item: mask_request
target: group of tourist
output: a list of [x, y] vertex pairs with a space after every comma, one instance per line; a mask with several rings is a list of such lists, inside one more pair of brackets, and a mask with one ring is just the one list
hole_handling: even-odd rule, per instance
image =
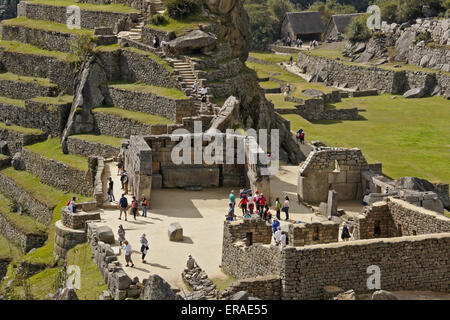
[[[126, 265], [128, 267], [130, 266], [129, 264], [131, 263], [131, 267], [135, 267], [131, 257], [133, 252], [132, 246], [129, 242], [125, 237], [126, 233], [123, 227], [123, 225], [120, 225], [118, 231], [118, 238], [119, 244], [124, 250]], [[145, 258], [148, 252], [149, 248], [149, 242], [147, 238], [146, 239], [146, 234], [142, 234], [140, 240], [141, 248], [140, 253], [141, 251], [141, 255], [142, 263], [146, 263], [146, 262]]]
[[[127, 213], [128, 209], [130, 209], [135, 221], [139, 213], [139, 203], [136, 198], [135, 196], [132, 196], [131, 206], [129, 206], [128, 200], [125, 195], [126, 194], [122, 194], [121, 198], [120, 198], [118, 206], [119, 206], [119, 220], [121, 220], [122, 216], [122, 212], [124, 215], [125, 221], [127, 221]], [[142, 212], [142, 217], [147, 217], [147, 210], [149, 207], [149, 203], [145, 196], [144, 195], [141, 199], [140, 204]]]
[[[270, 211], [269, 205], [266, 198], [263, 193], [259, 193], [257, 189], [254, 196], [252, 195], [251, 190], [252, 189], [246, 190], [241, 189], [239, 194], [239, 198], [238, 207], [241, 207], [243, 218], [250, 218], [258, 215], [260, 219], [271, 223], [272, 219], [272, 215]], [[289, 198], [287, 195], [282, 205], [278, 197], [276, 199], [275, 204], [275, 208], [276, 216], [277, 220], [281, 220], [281, 212], [282, 210], [285, 214], [286, 221], [289, 219]], [[229, 195], [229, 207], [228, 212], [226, 216], [226, 220], [231, 221], [236, 219], [235, 211], [236, 199], [235, 192], [236, 191], [232, 190]]]
[[302, 144], [304, 144], [305, 138], [305, 133], [303, 129], [301, 127], [297, 132], [297, 137], [298, 141]]
[[196, 97], [197, 98], [199, 93], [200, 93], [201, 103], [200, 112], [204, 112], [203, 111], [204, 108], [206, 110], [207, 96], [207, 89], [206, 87], [202, 87], [200, 90], [200, 85], [197, 79], [196, 79], [193, 84], [191, 92], [192, 92], [192, 96]]
[[287, 244], [287, 237], [285, 232], [284, 234], [281, 230], [281, 226], [279, 220], [276, 218], [275, 218], [272, 224], [272, 228], [274, 235], [274, 239], [275, 243], [278, 247], [280, 244], [283, 249]]
[[303, 44], [303, 42], [299, 37], [295, 40], [288, 36], [287, 38], [283, 38], [281, 41], [282, 45], [285, 46], [291, 47], [294, 46], [298, 48], [301, 48]]

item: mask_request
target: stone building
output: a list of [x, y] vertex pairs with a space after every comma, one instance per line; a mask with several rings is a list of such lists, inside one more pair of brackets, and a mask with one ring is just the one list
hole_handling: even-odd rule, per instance
[[291, 39], [295, 39], [299, 38], [303, 41], [318, 40], [318, 41], [322, 40], [322, 34], [325, 28], [321, 19], [319, 12], [315, 11], [304, 11], [300, 12], [290, 12], [286, 13], [282, 24], [281, 31], [281, 37], [284, 38], [290, 37]]

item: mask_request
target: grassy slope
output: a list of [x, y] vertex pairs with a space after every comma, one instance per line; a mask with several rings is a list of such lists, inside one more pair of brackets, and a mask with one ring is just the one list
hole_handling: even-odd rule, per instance
[[176, 35], [178, 37], [187, 33], [194, 30], [197, 30], [199, 24], [202, 24], [210, 22], [206, 18], [199, 15], [200, 16], [192, 16], [182, 19], [177, 20], [167, 17], [168, 23], [163, 25], [158, 25], [148, 24], [146, 27], [166, 32], [174, 32]]
[[156, 125], [173, 124], [174, 122], [169, 119], [164, 117], [140, 112], [136, 112], [127, 110], [120, 108], [105, 106], [107, 107], [102, 107], [94, 108], [92, 112], [100, 112], [113, 115], [122, 118], [134, 120], [145, 124], [152, 125]]
[[83, 10], [94, 11], [112, 12], [125, 13], [139, 13], [140, 11], [119, 3], [115, 3], [104, 5], [100, 5], [88, 3], [82, 3], [75, 0], [27, 0], [27, 2], [39, 4], [42, 4], [56, 6], [62, 6], [66, 7], [68, 6], [75, 5], [79, 7]]
[[7, 239], [5, 237], [0, 234], [0, 259], [8, 258], [10, 259], [14, 259], [20, 257], [21, 253], [19, 248], [18, 248]]
[[0, 96], [0, 103], [10, 104], [11, 105], [18, 106], [24, 108], [25, 106], [25, 101], [23, 100], [14, 99], [2, 96]]
[[72, 103], [74, 97], [70, 95], [63, 95], [65, 96], [55, 97], [37, 97], [30, 100], [34, 101], [39, 102], [47, 104], [56, 105], [60, 105], [70, 103]]
[[38, 129], [32, 128], [28, 128], [15, 125], [9, 125], [7, 126], [4, 122], [0, 122], [0, 129], [4, 129], [13, 131], [24, 134], [43, 134], [44, 132]]
[[121, 141], [123, 139], [115, 137], [106, 135], [85, 134], [78, 134], [76, 135], [71, 136], [73, 137], [92, 142], [99, 143], [116, 147], [120, 147]]
[[7, 198], [2, 194], [0, 192], [0, 214], [8, 221], [18, 229], [25, 234], [44, 234], [47, 228], [41, 223], [36, 220], [30, 216], [26, 215], [22, 215], [18, 213], [11, 212], [12, 201]]
[[2, 47], [4, 51], [9, 52], [13, 52], [43, 56], [51, 57], [56, 58], [59, 60], [71, 62], [77, 60], [75, 56], [70, 53], [57, 51], [53, 51], [41, 49], [32, 45], [19, 42], [15, 41], [10, 41], [0, 40], [0, 47]]
[[69, 29], [65, 24], [61, 24], [48, 21], [27, 19], [27, 18], [22, 16], [17, 18], [2, 21], [2, 25], [17, 26], [34, 29], [58, 32], [69, 33], [79, 35], [84, 35], [82, 34], [93, 36], [93, 30], [83, 29]]
[[45, 157], [59, 161], [63, 162], [72, 167], [80, 170], [87, 171], [88, 169], [88, 165], [87, 158], [79, 155], [68, 154], [64, 154], [61, 149], [60, 140], [58, 137], [47, 140], [43, 142], [28, 146], [25, 147], [33, 152], [40, 154]]
[[447, 122], [450, 117], [450, 108], [447, 101], [440, 97], [417, 99], [406, 99], [399, 97], [393, 100], [391, 95], [385, 94], [380, 96], [345, 99], [340, 103], [334, 105], [338, 108], [347, 108], [356, 107], [368, 110], [360, 114], [368, 121], [319, 121], [311, 123], [296, 115], [284, 115], [285, 118], [291, 121], [291, 130], [296, 131], [300, 128], [305, 129], [308, 140], [319, 140], [331, 146], [360, 147], [369, 162], [382, 162], [384, 173], [393, 178], [399, 178], [403, 176], [418, 176], [436, 182], [450, 183], [450, 127]]
[[113, 83], [108, 86], [112, 87], [117, 88], [124, 90], [135, 91], [139, 92], [157, 94], [157, 95], [179, 100], [180, 99], [188, 99], [188, 97], [181, 91], [175, 88], [171, 88], [161, 87], [150, 85], [143, 83], [123, 83], [119, 82], [117, 83]]
[[41, 86], [46, 87], [55, 87], [58, 85], [50, 83], [50, 79], [44, 78], [32, 77], [20, 75], [8, 72], [3, 72], [5, 73], [0, 73], [0, 79], [4, 80], [13, 81], [18, 81], [31, 83], [35, 83]]

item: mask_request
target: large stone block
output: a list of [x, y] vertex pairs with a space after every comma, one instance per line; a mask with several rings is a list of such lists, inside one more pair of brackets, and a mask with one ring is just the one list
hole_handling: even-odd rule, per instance
[[114, 244], [115, 240], [114, 238], [114, 234], [111, 228], [107, 226], [99, 226], [97, 229], [97, 233], [99, 241], [102, 241], [109, 244]]
[[170, 168], [166, 167], [161, 169], [163, 182], [162, 180], [163, 187], [168, 188], [200, 187], [219, 187], [219, 168], [193, 168], [189, 167], [179, 168]]
[[357, 199], [358, 185], [359, 184], [351, 183], [341, 183], [339, 184], [332, 184], [332, 188], [337, 192], [339, 199], [344, 200], [353, 200]]
[[169, 225], [168, 232], [169, 240], [172, 241], [183, 241], [183, 229], [179, 223], [177, 222]]

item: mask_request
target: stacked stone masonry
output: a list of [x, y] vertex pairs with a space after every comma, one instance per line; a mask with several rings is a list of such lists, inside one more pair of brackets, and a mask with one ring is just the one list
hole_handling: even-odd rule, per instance
[[96, 156], [106, 158], [116, 157], [119, 153], [119, 148], [114, 146], [85, 140], [76, 136], [70, 136], [67, 141], [67, 147], [70, 154], [76, 154], [81, 155], [87, 157], [92, 156]]

